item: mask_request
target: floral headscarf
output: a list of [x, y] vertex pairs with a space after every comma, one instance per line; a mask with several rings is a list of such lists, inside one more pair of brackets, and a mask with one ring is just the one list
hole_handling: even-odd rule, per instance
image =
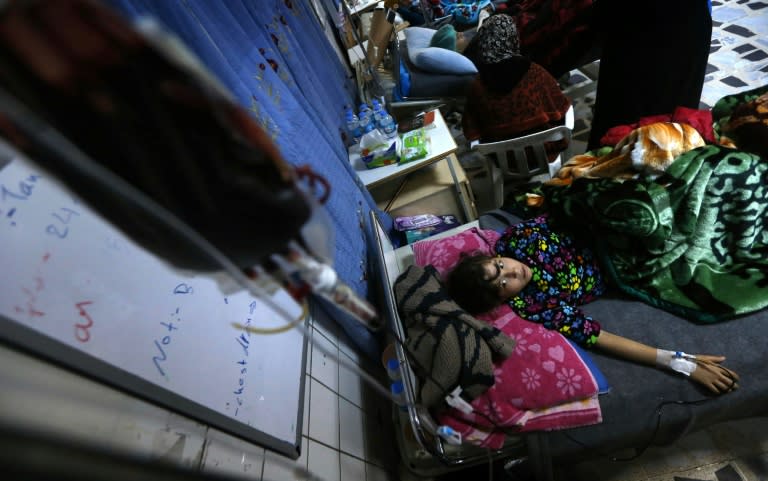
[[490, 64], [496, 64], [513, 57], [520, 55], [519, 37], [515, 21], [512, 16], [505, 14], [497, 14], [486, 19], [477, 33], [480, 50], [480, 58], [483, 63]]

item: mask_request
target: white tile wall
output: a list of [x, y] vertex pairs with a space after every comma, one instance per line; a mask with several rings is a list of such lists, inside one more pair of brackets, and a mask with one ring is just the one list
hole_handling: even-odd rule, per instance
[[261, 480], [266, 452], [264, 448], [258, 447], [226, 434], [210, 429], [206, 437], [205, 446], [200, 464], [200, 470], [207, 473], [222, 474], [227, 474], [253, 480]]
[[[363, 379], [355, 372], [346, 367], [347, 366], [343, 364], [339, 366], [339, 387], [338, 394], [349, 402], [359, 407], [363, 407]], [[340, 357], [348, 362], [355, 363], [354, 359], [344, 352], [340, 350]]]
[[334, 392], [338, 392], [339, 380], [339, 371], [337, 359], [339, 354], [339, 350], [337, 344], [323, 335], [321, 331], [315, 329], [312, 339], [312, 344], [311, 375], [321, 383]]
[[313, 440], [310, 440], [308, 446], [308, 459], [309, 469], [311, 473], [325, 481], [340, 481], [340, 451], [328, 447]]
[[342, 453], [340, 455], [340, 467], [341, 481], [360, 481], [366, 479], [366, 463], [358, 458]]
[[335, 449], [339, 448], [339, 414], [338, 395], [314, 379], [312, 379], [311, 388], [309, 430], [309, 436]]
[[275, 481], [282, 480], [289, 481], [306, 479], [308, 452], [307, 448], [309, 441], [308, 437], [303, 437], [302, 444], [303, 449], [299, 458], [295, 461], [268, 451], [266, 453], [261, 479], [265, 481]]
[[342, 398], [338, 398], [339, 404], [340, 448], [340, 450], [348, 454], [365, 459], [364, 436], [365, 428], [364, 413], [359, 407]]
[[334, 357], [338, 355], [378, 377], [386, 376], [377, 362], [365, 358], [354, 349], [344, 333], [328, 323], [312, 322], [312, 339], [324, 349], [309, 347], [306, 367], [304, 416], [302, 428], [301, 457], [293, 460], [88, 379], [34, 357], [0, 345], [0, 421], [10, 421], [34, 429], [46, 429], [58, 434], [154, 459], [163, 459], [207, 473], [224, 474], [250, 480], [277, 481], [307, 479], [334, 481], [393, 481], [397, 479], [397, 459], [390, 405], [355, 372], [339, 364]]

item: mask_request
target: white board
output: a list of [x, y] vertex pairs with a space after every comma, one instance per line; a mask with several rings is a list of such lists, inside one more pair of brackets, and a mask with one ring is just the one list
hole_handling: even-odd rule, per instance
[[[213, 275], [180, 271], [137, 245], [92, 210], [55, 179], [3, 142], [0, 146], [0, 258], [4, 286], [0, 290], [0, 337], [6, 341], [119, 387], [148, 400], [296, 459], [300, 450], [306, 343], [301, 331], [294, 329], [271, 335], [250, 334], [232, 326], [236, 323], [264, 328], [286, 326], [286, 319], [242, 288], [226, 293]], [[276, 284], [272, 284], [273, 300], [294, 319], [301, 318], [304, 309]], [[11, 160], [2, 168], [3, 160]]]

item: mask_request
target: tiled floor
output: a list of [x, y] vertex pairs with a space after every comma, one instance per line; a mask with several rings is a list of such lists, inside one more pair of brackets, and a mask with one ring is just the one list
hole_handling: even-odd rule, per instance
[[687, 436], [673, 446], [650, 448], [636, 460], [626, 462], [607, 459], [596, 459], [572, 466], [556, 467], [557, 481], [762, 481], [768, 478], [768, 419], [751, 419], [713, 426]]
[[[690, 435], [674, 445], [661, 448], [650, 448], [640, 457], [630, 462], [618, 462], [597, 458], [577, 465], [556, 467], [556, 481], [768, 481], [768, 419], [758, 419], [722, 424]], [[768, 0], [714, 0], [713, 5], [713, 33], [707, 72], [700, 108], [709, 108], [723, 96], [768, 84]], [[567, 90], [573, 94], [576, 123], [574, 133], [576, 144], [573, 153], [583, 152], [589, 132], [599, 61], [572, 72]], [[519, 480], [528, 479], [524, 467], [513, 473], [495, 470], [493, 479]], [[487, 469], [473, 470], [449, 479], [488, 479]]]

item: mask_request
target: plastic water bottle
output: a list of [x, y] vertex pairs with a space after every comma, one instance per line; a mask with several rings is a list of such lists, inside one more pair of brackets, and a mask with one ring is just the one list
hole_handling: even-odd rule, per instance
[[373, 117], [373, 113], [370, 107], [367, 103], [362, 103], [359, 107], [358, 115], [360, 127], [363, 134], [370, 132], [376, 128], [375, 123]]
[[363, 134], [367, 133], [377, 128], [374, 120], [373, 113], [369, 105], [364, 103], [359, 106], [359, 110], [358, 117], [360, 121], [360, 126]]
[[383, 114], [381, 104], [379, 103], [374, 99], [372, 113], [373, 111], [373, 118], [376, 125], [376, 129], [380, 127], [380, 121]]
[[354, 144], [358, 144], [362, 136], [362, 129], [360, 128], [359, 119], [350, 106], [346, 111], [345, 118], [347, 131], [354, 142]]
[[401, 410], [407, 410], [406, 400], [405, 397], [404, 386], [401, 380], [391, 382], [391, 392], [396, 402]]
[[393, 381], [397, 381], [401, 379], [400, 370], [400, 364], [397, 358], [392, 358], [388, 360], [386, 365], [389, 378]]
[[381, 128], [381, 119], [386, 112], [383, 105], [378, 100], [374, 98], [371, 102], [372, 106], [372, 113], [376, 128]]
[[397, 125], [395, 122], [393, 117], [382, 107], [380, 109], [379, 128], [386, 138], [391, 139], [397, 136]]

